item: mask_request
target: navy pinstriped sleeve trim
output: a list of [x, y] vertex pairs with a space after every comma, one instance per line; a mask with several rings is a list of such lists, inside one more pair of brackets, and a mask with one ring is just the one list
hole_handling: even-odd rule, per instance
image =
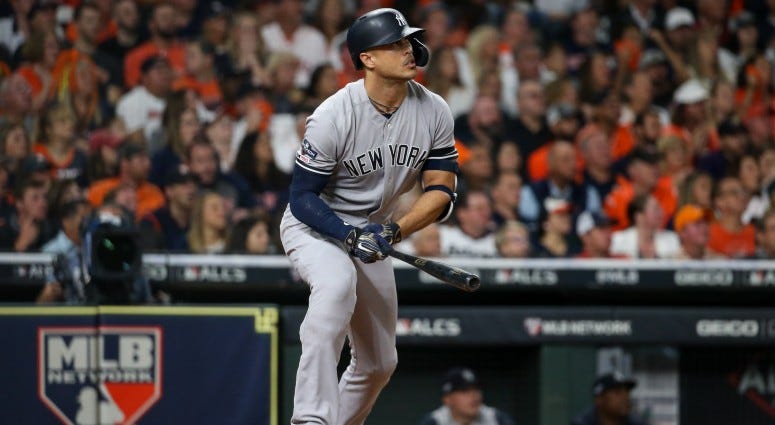
[[454, 159], [458, 157], [458, 152], [454, 146], [450, 146], [448, 147], [436, 149], [432, 149], [429, 153], [428, 159]]

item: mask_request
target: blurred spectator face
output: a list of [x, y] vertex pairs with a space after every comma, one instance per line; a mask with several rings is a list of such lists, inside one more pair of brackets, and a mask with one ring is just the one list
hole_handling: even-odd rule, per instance
[[659, 172], [656, 164], [652, 164], [639, 159], [633, 159], [628, 166], [628, 173], [631, 181], [642, 187], [649, 188], [653, 188], [656, 184], [659, 177]]
[[528, 257], [530, 250], [530, 244], [529, 235], [526, 227], [519, 225], [510, 225], [507, 223], [498, 233], [496, 240], [497, 248], [500, 256], [506, 258], [524, 258]]
[[47, 138], [46, 142], [51, 142], [56, 141], [60, 142], [65, 141], [70, 141], [73, 139], [75, 132], [75, 119], [68, 107], [58, 107], [54, 110], [49, 112], [48, 125], [45, 130], [46, 138]]
[[567, 74], [568, 63], [567, 54], [564, 48], [559, 44], [555, 44], [550, 47], [543, 62], [547, 70], [551, 71], [560, 78]]
[[540, 71], [542, 60], [542, 53], [539, 47], [531, 44], [518, 48], [515, 57], [515, 65], [520, 79], [536, 79], [540, 77]]
[[543, 86], [539, 82], [532, 80], [521, 83], [518, 89], [517, 101], [520, 115], [525, 115], [531, 117], [542, 117], [546, 111], [546, 106], [544, 90]]
[[20, 125], [12, 128], [7, 134], [3, 142], [2, 140], [4, 149], [2, 153], [5, 156], [16, 159], [21, 160], [27, 155], [29, 148], [29, 144], [26, 133], [23, 127]]
[[502, 119], [501, 113], [496, 98], [483, 96], [479, 96], [472, 107], [469, 117], [472, 127], [487, 131], [496, 126], [500, 126]]
[[255, 159], [257, 164], [274, 163], [274, 155], [271, 143], [270, 135], [266, 132], [261, 132], [263, 133], [259, 134], [255, 144], [253, 148], [253, 155]]
[[31, 9], [35, 1], [36, 0], [10, 0], [9, 2], [14, 10], [18, 13], [26, 16]]
[[133, 187], [129, 186], [123, 186], [117, 190], [115, 198], [115, 203], [133, 214], [137, 209], [137, 196], [136, 191]]
[[470, 182], [476, 182], [489, 181], [493, 174], [493, 165], [489, 150], [486, 146], [478, 145], [470, 147], [470, 156], [468, 160], [462, 164], [461, 169], [463, 175]]
[[233, 32], [232, 37], [235, 41], [237, 47], [240, 52], [248, 52], [252, 53], [257, 51], [260, 35], [258, 31], [258, 23], [254, 15], [250, 14], [239, 14], [233, 25]]
[[210, 185], [214, 183], [217, 175], [217, 164], [214, 149], [210, 146], [197, 144], [192, 147], [190, 153], [189, 168], [191, 172], [198, 177], [200, 182], [205, 185]]
[[315, 92], [319, 98], [326, 98], [334, 94], [338, 90], [339, 86], [336, 70], [331, 66], [326, 66], [323, 70], [318, 81], [315, 88]]
[[16, 203], [18, 213], [20, 217], [29, 217], [38, 221], [44, 221], [47, 215], [48, 204], [46, 196], [46, 188], [30, 187], [24, 191], [21, 198]]
[[478, 95], [481, 97], [487, 97], [495, 99], [499, 99], [501, 90], [501, 83], [499, 75], [496, 73], [486, 73], [480, 77], [478, 84]]
[[201, 128], [198, 116], [195, 110], [190, 108], [183, 111], [180, 116], [179, 133], [180, 139], [184, 147], [189, 145]]
[[519, 203], [522, 180], [518, 174], [514, 173], [501, 173], [497, 179], [491, 190], [492, 198], [498, 202], [506, 205], [514, 209], [518, 207]]
[[443, 48], [438, 53], [437, 60], [439, 64], [439, 74], [445, 81], [453, 81], [459, 77], [457, 60], [454, 55], [454, 50], [447, 48]]
[[142, 77], [142, 81], [147, 90], [158, 97], [166, 97], [171, 90], [173, 78], [173, 73], [169, 64], [165, 62], [160, 62], [147, 71]]
[[653, 196], [649, 196], [643, 211], [643, 221], [645, 226], [650, 229], [661, 229], [664, 217], [664, 212], [658, 201]]
[[758, 245], [768, 258], [775, 258], [775, 214], [769, 214], [765, 215], [762, 227], [757, 236]]
[[573, 41], [581, 46], [588, 47], [593, 46], [596, 41], [596, 32], [599, 20], [597, 12], [593, 9], [589, 8], [579, 12], [572, 18], [571, 25]]
[[74, 69], [76, 93], [81, 96], [96, 95], [98, 88], [98, 81], [96, 77], [95, 67], [92, 61], [85, 57], [81, 57], [75, 64]]
[[187, 12], [191, 12], [195, 9], [197, 2], [196, 0], [171, 0], [170, 3], [172, 3], [176, 10]]
[[711, 98], [711, 107], [715, 112], [717, 116], [724, 117], [731, 115], [734, 111], [735, 107], [735, 95], [732, 85], [723, 81], [718, 83], [717, 84]]
[[567, 235], [570, 233], [572, 226], [571, 217], [568, 212], [556, 212], [548, 214], [548, 215], [544, 224], [544, 232], [552, 234]]
[[269, 235], [268, 226], [266, 222], [262, 221], [257, 221], [251, 228], [248, 233], [246, 240], [246, 248], [248, 253], [255, 254], [267, 254], [270, 240]]
[[612, 161], [611, 151], [608, 139], [605, 134], [600, 131], [589, 136], [586, 140], [582, 141], [582, 153], [585, 163], [592, 168], [610, 168]]
[[126, 160], [129, 169], [127, 171], [133, 182], [141, 183], [147, 179], [150, 169], [150, 160], [147, 153], [139, 153]]
[[175, 17], [176, 11], [171, 4], [165, 3], [161, 3], [154, 8], [152, 16], [149, 22], [149, 28], [154, 35], [167, 39], [171, 39], [175, 37], [177, 32], [177, 27], [175, 21]]
[[611, 82], [611, 69], [609, 66], [609, 56], [601, 53], [595, 54], [589, 59], [592, 61], [590, 65], [590, 80], [595, 88], [601, 88], [610, 86]]
[[720, 140], [721, 148], [724, 152], [726, 154], [732, 157], [738, 158], [745, 152], [746, 144], [746, 134], [728, 134], [730, 135], [720, 136]]
[[561, 117], [555, 124], [551, 126], [552, 133], [556, 138], [570, 140], [574, 139], [578, 132], [580, 123], [578, 117]]
[[582, 240], [586, 251], [596, 253], [608, 253], [611, 242], [611, 228], [607, 226], [596, 226], [582, 237]]
[[507, 172], [505, 173], [512, 172], [517, 173], [521, 170], [522, 157], [517, 144], [513, 142], [504, 142], [500, 144], [496, 157], [496, 164], [497, 172], [502, 173]]
[[416, 255], [424, 257], [437, 257], [441, 255], [441, 249], [439, 229], [438, 224], [432, 222], [432, 224], [420, 230], [413, 235], [412, 236], [412, 243], [416, 253]]
[[678, 173], [690, 166], [689, 162], [690, 160], [688, 149], [684, 141], [678, 137], [666, 136], [670, 139], [660, 139], [660, 153], [662, 154], [666, 173]]
[[750, 155], [747, 155], [740, 159], [739, 170], [739, 178], [744, 189], [746, 191], [751, 194], [758, 192], [760, 188], [760, 173], [758, 163], [756, 158]]
[[101, 24], [101, 17], [98, 9], [91, 7], [84, 7], [81, 12], [79, 18], [76, 23], [78, 30], [78, 36], [83, 38], [87, 42], [91, 44], [96, 43]]
[[702, 174], [695, 179], [690, 189], [690, 196], [693, 203], [703, 208], [710, 209], [712, 204], [712, 190], [713, 180], [709, 175]]
[[644, 106], [652, 104], [653, 94], [652, 85], [650, 77], [644, 72], [639, 72], [634, 75], [631, 84], [626, 88], [626, 93], [631, 102], [635, 105]]
[[722, 213], [740, 217], [746, 207], [747, 199], [747, 195], [739, 179], [732, 177], [727, 177], [720, 180], [717, 196], [715, 199], [715, 207]]
[[33, 31], [49, 30], [56, 27], [56, 8], [52, 7], [45, 7], [38, 10], [30, 20], [30, 25]]
[[207, 137], [211, 142], [221, 158], [228, 158], [231, 150], [231, 142], [233, 131], [233, 121], [227, 114], [221, 114], [215, 121], [209, 124], [206, 130]]
[[775, 149], [770, 148], [765, 150], [760, 154], [759, 159], [759, 169], [761, 173], [761, 181], [768, 183], [775, 179]]
[[303, 17], [303, 2], [299, 0], [281, 0], [277, 3], [276, 14], [278, 20], [284, 21], [301, 22]]
[[736, 34], [737, 39], [740, 46], [756, 46], [758, 39], [758, 28], [754, 25], [746, 25], [740, 28], [739, 28]]
[[532, 35], [530, 31], [530, 26], [526, 15], [520, 11], [511, 9], [507, 12], [504, 18], [501, 29], [504, 39], [508, 40], [515, 45], [532, 41]]
[[661, 134], [662, 125], [659, 116], [655, 113], [649, 113], [644, 116], [642, 124], [636, 125], [635, 123], [632, 128], [633, 128], [634, 135], [639, 141], [645, 145], [654, 145]]
[[447, 11], [442, 7], [438, 7], [430, 6], [435, 8], [427, 14], [422, 26], [426, 31], [424, 35], [429, 47], [433, 50], [435, 48], [437, 49], [445, 45], [445, 41], [448, 35], [449, 27], [449, 17]]
[[169, 203], [175, 205], [185, 211], [189, 211], [193, 206], [193, 202], [195, 198], [197, 187], [194, 181], [181, 182], [183, 183], [172, 184], [165, 187], [165, 193], [167, 196]]
[[692, 28], [688, 26], [681, 26], [671, 30], [666, 31], [666, 36], [668, 41], [674, 48], [680, 52], [684, 52], [688, 49], [692, 42], [693, 32]]
[[573, 145], [566, 141], [557, 141], [551, 147], [548, 158], [549, 172], [552, 177], [560, 179], [566, 182], [570, 182], [574, 179], [577, 172], [577, 161], [575, 149]]
[[43, 62], [44, 67], [50, 69], [54, 67], [55, 63], [60, 51], [59, 45], [58, 41], [54, 32], [49, 32], [46, 36], [44, 41]]
[[114, 9], [113, 18], [115, 21], [118, 28], [131, 32], [136, 32], [139, 21], [139, 15], [137, 6], [134, 0], [120, 0], [116, 4]]
[[229, 27], [228, 29], [229, 22], [225, 14], [220, 14], [215, 16], [210, 16], [202, 23], [202, 38], [212, 44], [218, 46], [223, 45], [226, 41], [228, 37]]
[[686, 247], [704, 247], [707, 245], [709, 238], [709, 227], [707, 222], [703, 220], [686, 224], [684, 228], [679, 233], [681, 243]]
[[209, 193], [204, 201], [203, 208], [203, 221], [205, 226], [221, 231], [225, 230], [227, 224], [226, 217], [226, 207], [222, 196], [215, 193]]
[[195, 75], [212, 67], [212, 56], [206, 55], [202, 50], [198, 42], [191, 42], [186, 45], [185, 64], [186, 72], [191, 75]]
[[697, 5], [698, 15], [716, 23], [724, 21], [726, 17], [726, 3], [715, 0], [697, 0]]
[[468, 193], [467, 198], [467, 205], [462, 206], [458, 211], [457, 217], [462, 230], [469, 235], [474, 237], [478, 237], [487, 233], [490, 224], [490, 220], [492, 213], [492, 209], [489, 198], [482, 191], [473, 191]]
[[12, 74], [3, 81], [0, 91], [0, 108], [5, 111], [13, 111], [20, 114], [26, 114], [30, 112], [32, 107], [32, 91], [26, 80], [20, 74]]

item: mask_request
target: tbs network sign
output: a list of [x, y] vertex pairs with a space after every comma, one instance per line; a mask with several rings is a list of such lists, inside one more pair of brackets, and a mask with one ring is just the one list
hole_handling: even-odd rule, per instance
[[157, 327], [115, 326], [94, 327], [38, 327], [38, 392], [41, 400], [64, 424], [133, 424], [161, 397], [162, 358], [162, 329]]

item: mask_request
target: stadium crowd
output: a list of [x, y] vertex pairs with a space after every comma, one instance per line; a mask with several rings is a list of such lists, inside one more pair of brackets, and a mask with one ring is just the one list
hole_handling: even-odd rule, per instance
[[[459, 194], [452, 221], [430, 226], [401, 243], [406, 250], [429, 256], [584, 258], [775, 258], [775, 0], [539, 0], [529, 1], [282, 0], [10, 0], [0, 5], [0, 251], [61, 252], [80, 244], [80, 225], [93, 208], [106, 204], [121, 207], [138, 225], [145, 251], [281, 254], [276, 223], [287, 204], [291, 173], [307, 115], [338, 88], [360, 78], [347, 51], [344, 34], [354, 17], [378, 7], [395, 7], [421, 28], [432, 59], [417, 79], [446, 100], [455, 118], [455, 136], [460, 158]], [[407, 207], [419, 193], [419, 188], [405, 195]]]

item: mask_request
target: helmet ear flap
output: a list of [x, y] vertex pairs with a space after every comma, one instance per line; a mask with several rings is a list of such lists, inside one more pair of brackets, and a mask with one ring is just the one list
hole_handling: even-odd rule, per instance
[[409, 37], [412, 46], [414, 59], [417, 66], [423, 67], [427, 65], [429, 61], [430, 55], [429, 49], [416, 37]]

